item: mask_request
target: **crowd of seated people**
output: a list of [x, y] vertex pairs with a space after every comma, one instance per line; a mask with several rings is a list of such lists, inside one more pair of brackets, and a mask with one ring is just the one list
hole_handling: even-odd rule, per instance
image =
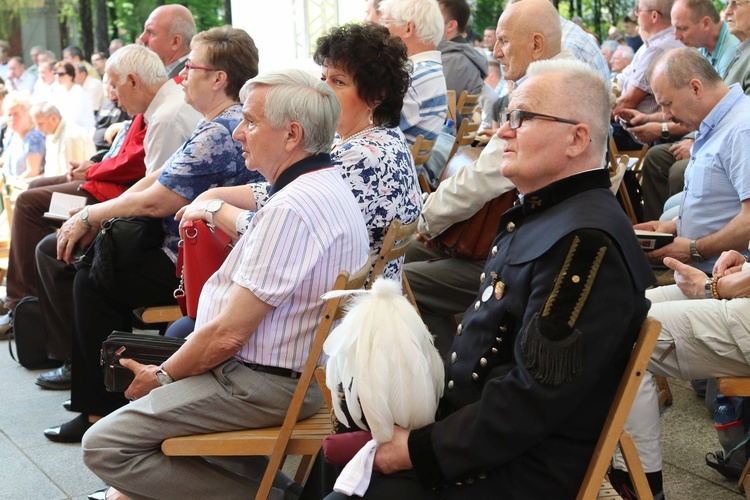
[[[225, 25], [197, 33], [192, 13], [182, 5], [162, 5], [149, 14], [139, 43], [96, 54], [96, 67], [87, 64], [78, 47], [67, 47], [59, 63], [36, 47], [33, 68], [8, 59], [2, 162], [6, 178], [27, 181], [16, 201], [1, 332], [11, 327], [14, 307], [24, 296], [39, 296], [47, 354], [63, 366], [37, 376], [41, 389], [72, 390], [65, 408], [79, 415], [43, 432], [52, 442], [81, 443], [85, 464], [108, 484], [106, 499], [177, 496], [234, 498], [254, 495], [265, 461], [165, 457], [160, 443], [173, 436], [275, 426], [283, 421], [330, 289], [340, 270], [355, 272], [380, 250], [391, 221], [419, 222], [419, 232], [405, 259], [387, 263], [382, 277], [410, 282], [418, 307], [445, 362], [445, 390], [433, 425], [416, 429], [394, 429], [394, 438], [374, 452], [372, 480], [363, 498], [574, 497], [582, 481], [641, 324], [648, 314], [662, 321], [663, 329], [649, 369], [656, 374], [687, 379], [750, 374], [745, 313], [750, 186], [742, 168], [750, 150], [744, 122], [748, 73], [743, 5], [732, 1], [722, 22], [708, 0], [640, 0], [634, 11], [644, 43], [636, 52], [618, 31], [601, 45], [579, 25], [561, 17], [549, 0], [511, 1], [485, 38], [490, 55], [465, 43], [466, 0], [385, 0], [367, 2], [367, 21], [333, 27], [316, 41], [313, 58], [321, 74], [289, 69], [258, 73], [259, 52], [250, 34]], [[136, 378], [123, 394], [106, 391], [100, 366], [100, 346], [111, 332], [140, 328], [135, 309], [174, 304], [179, 224], [204, 220], [232, 236], [234, 248], [200, 293], [197, 318], [181, 318], [165, 333], [187, 341], [160, 367], [122, 360]], [[675, 242], [645, 254], [611, 191], [605, 160], [613, 122], [621, 139], [656, 146], [687, 165], [676, 219], [649, 222], [636, 228], [672, 233]], [[447, 118], [447, 92], [464, 88], [509, 91], [485, 126], [488, 141], [475, 158], [425, 198], [420, 194], [411, 146], [416, 136], [437, 137]], [[153, 218], [163, 233], [162, 246], [144, 250], [137, 268], [116, 269], [107, 281], [76, 261], [111, 217]], [[470, 262], [435, 248], [431, 241], [509, 189], [519, 193], [515, 206], [503, 215], [487, 258]], [[655, 393], [649, 374], [628, 421], [655, 498], [664, 495]], [[54, 192], [83, 195], [87, 204], [61, 224], [42, 217]], [[623, 460], [615, 454], [612, 482], [621, 493], [632, 492]], [[656, 288], [651, 264], [675, 269], [676, 286]], [[324, 402], [315, 384], [305, 397], [301, 418], [314, 414]], [[299, 494], [301, 486], [278, 474], [274, 494]], [[733, 351], [700, 340], [708, 333]], [[619, 303], [622, 315], [606, 314], [609, 303]], [[691, 131], [686, 143], [666, 144]]]

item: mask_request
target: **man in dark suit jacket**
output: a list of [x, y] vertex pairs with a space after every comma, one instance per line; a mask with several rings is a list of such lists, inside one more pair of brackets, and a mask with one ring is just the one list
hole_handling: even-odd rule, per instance
[[[393, 441], [379, 445], [374, 460], [375, 472], [365, 498], [574, 498], [580, 486], [649, 304], [643, 291], [656, 281], [626, 218], [609, 190], [608, 172], [600, 167], [606, 150], [609, 115], [609, 88], [589, 65], [571, 59], [534, 62], [528, 69], [526, 82], [515, 90], [508, 115], [498, 134], [506, 141], [500, 170], [522, 193], [522, 202], [504, 214], [490, 256], [480, 277], [479, 293], [459, 324], [446, 364], [445, 390], [434, 425], [408, 431], [395, 427]], [[611, 314], [614, 303], [619, 314]]]

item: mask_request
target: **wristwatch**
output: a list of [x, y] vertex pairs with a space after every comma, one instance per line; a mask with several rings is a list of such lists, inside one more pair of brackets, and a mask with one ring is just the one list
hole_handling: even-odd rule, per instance
[[711, 288], [712, 278], [707, 278], [704, 286], [705, 290], [705, 295], [707, 299], [712, 299], [713, 297], [711, 290]]
[[697, 251], [696, 246], [696, 241], [698, 240], [691, 240], [690, 243], [690, 250], [691, 260], [696, 263], [700, 263], [705, 261], [705, 258]]
[[221, 208], [224, 203], [224, 201], [220, 199], [212, 199], [207, 203], [205, 208], [206, 216], [207, 223], [212, 225], [215, 223], [213, 222], [214, 214]]
[[670, 136], [670, 135], [667, 122], [663, 122], [662, 124], [661, 139], [664, 140], [669, 140]]
[[163, 369], [164, 363], [162, 363], [157, 370], [155, 374], [157, 382], [162, 386], [175, 382], [168, 373]]
[[89, 211], [89, 205], [85, 205], [87, 206], [84, 206], [81, 212], [81, 219], [84, 224], [89, 228], [92, 228], [92, 224], [89, 221], [89, 214], [88, 209]]

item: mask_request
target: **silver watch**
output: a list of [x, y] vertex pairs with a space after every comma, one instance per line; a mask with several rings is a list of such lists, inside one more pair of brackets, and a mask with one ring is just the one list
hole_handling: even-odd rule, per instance
[[89, 220], [89, 205], [85, 205], [81, 211], [81, 218], [80, 218], [85, 225], [89, 228], [93, 227]]
[[162, 386], [172, 383], [174, 381], [169, 374], [163, 369], [164, 363], [162, 363], [159, 367], [155, 373], [156, 379], [158, 383]]
[[219, 211], [224, 203], [224, 201], [220, 199], [211, 199], [206, 205], [205, 211], [206, 213], [206, 219], [207, 223], [213, 225], [214, 214]]
[[691, 240], [690, 243], [689, 247], [690, 251], [691, 259], [693, 262], [700, 263], [705, 261], [705, 259], [697, 250], [696, 245], [696, 241], [698, 240]]

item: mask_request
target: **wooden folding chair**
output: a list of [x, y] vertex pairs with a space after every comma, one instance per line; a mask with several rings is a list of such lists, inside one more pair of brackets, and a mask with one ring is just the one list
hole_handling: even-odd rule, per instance
[[477, 132], [481, 125], [481, 118], [474, 117], [471, 121], [465, 117], [458, 128], [455, 141], [446, 161], [449, 162], [461, 146], [467, 146], [472, 144], [476, 139]]
[[[411, 148], [414, 164], [418, 171], [420, 166], [424, 165], [431, 158], [436, 139], [430, 140], [426, 140], [422, 134], [419, 134], [416, 138], [414, 143]], [[424, 172], [419, 172], [418, 177], [419, 182], [422, 192], [430, 193], [431, 189], [427, 178]]]
[[[375, 262], [367, 288], [371, 287], [376, 278], [382, 275], [384, 269], [388, 262], [392, 261], [404, 256], [415, 236], [418, 228], [418, 219], [404, 226], [399, 219], [394, 219], [390, 224], [382, 245]], [[402, 289], [403, 293], [414, 307], [418, 310], [412, 292], [405, 274], [402, 271]]]
[[636, 175], [640, 182], [642, 177], [642, 173], [641, 169], [643, 160], [647, 151], [648, 151], [649, 147], [648, 145], [644, 145], [638, 150], [632, 150], [620, 151], [617, 147], [614, 139], [610, 136], [609, 148], [611, 154], [618, 158], [624, 155], [628, 155], [630, 158], [635, 160], [630, 168]]
[[[277, 471], [282, 467], [286, 455], [303, 455], [295, 476], [297, 482], [303, 483], [322, 444], [323, 438], [331, 433], [331, 423], [328, 408], [322, 408], [314, 415], [298, 422], [299, 415], [305, 395], [313, 379], [313, 375], [325, 341], [333, 322], [343, 315], [341, 297], [328, 300], [313, 340], [312, 346], [282, 426], [278, 427], [235, 431], [171, 438], [162, 442], [162, 451], [168, 456], [247, 456], [270, 455], [268, 464], [255, 499], [267, 499]], [[365, 266], [356, 273], [352, 275], [345, 271], [340, 272], [335, 282], [333, 290], [353, 290], [362, 288], [370, 272], [371, 263], [369, 259]]]
[[[721, 377], [717, 379], [719, 392], [723, 395], [734, 397], [746, 397], [750, 396], [750, 377]], [[748, 460], [740, 476], [738, 483], [739, 491], [745, 493], [746, 498], [750, 500], [750, 460]]]
[[603, 485], [608, 484], [603, 480], [618, 442], [620, 447], [638, 498], [642, 500], [654, 500], [651, 492], [631, 435], [623, 430], [637, 392], [642, 380], [661, 329], [661, 323], [648, 316], [642, 326], [615, 397], [580, 489], [576, 500], [595, 500]]

